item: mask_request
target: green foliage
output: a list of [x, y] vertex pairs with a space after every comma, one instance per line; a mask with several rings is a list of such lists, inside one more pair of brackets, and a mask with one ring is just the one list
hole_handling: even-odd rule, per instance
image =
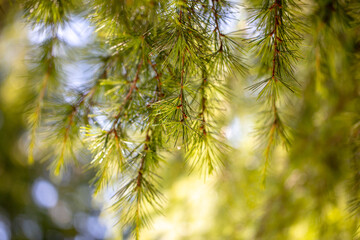
[[[286, 239], [288, 226], [297, 222], [304, 199], [303, 192], [313, 200], [309, 207], [314, 215], [323, 213], [328, 200], [323, 196], [333, 193], [345, 180], [352, 179], [349, 189], [349, 207], [355, 223], [359, 216], [359, 112], [359, 5], [358, 1], [326, 0], [301, 2], [293, 0], [248, 0], [246, 9], [250, 16], [247, 22], [249, 29], [228, 33], [223, 30], [237, 8], [237, 4], [224, 0], [189, 0], [167, 1], [141, 0], [47, 1], [22, 0], [20, 5], [27, 24], [45, 35], [43, 42], [34, 44], [28, 54], [28, 84], [38, 93], [30, 107], [28, 120], [30, 129], [29, 162], [34, 162], [34, 150], [38, 142], [51, 148], [50, 167], [55, 174], [59, 174], [74, 161], [84, 145], [90, 151], [92, 158], [87, 167], [95, 171], [93, 182], [95, 195], [109, 186], [118, 186], [113, 207], [119, 214], [119, 221], [123, 226], [132, 228], [135, 239], [139, 239], [142, 227], [151, 225], [151, 215], [160, 211], [163, 201], [160, 171], [169, 154], [175, 149], [182, 149], [186, 162], [191, 170], [197, 170], [206, 176], [230, 166], [224, 161], [229, 150], [222, 132], [222, 119], [232, 97], [228, 88], [230, 76], [255, 78], [247, 90], [257, 94], [261, 111], [256, 132], [264, 150], [263, 179], [264, 184], [271, 161], [279, 143], [284, 144], [289, 151], [286, 155], [286, 170], [271, 178], [278, 186], [264, 201], [266, 206], [264, 212], [257, 220], [253, 235], [254, 239]], [[94, 29], [94, 41], [85, 47], [77, 48], [61, 39], [61, 32], [75, 14], [87, 20]], [[64, 74], [67, 65], [85, 63], [93, 72], [89, 78], [78, 83]], [[300, 172], [302, 182], [288, 187], [293, 168]], [[282, 215], [279, 223], [267, 221], [286, 207], [294, 210]], [[251, 38], [245, 41], [241, 36], [252, 29]], [[326, 233], [320, 225], [319, 236]], [[292, 194], [292, 187], [300, 192]]]
[[289, 130], [287, 125], [284, 121], [280, 108], [280, 98], [286, 97], [286, 91], [294, 93], [298, 85], [294, 73], [294, 65], [300, 57], [298, 53], [298, 47], [301, 39], [299, 21], [300, 15], [294, 12], [300, 8], [295, 1], [287, 1], [276, 0], [272, 1], [263, 1], [252, 8], [253, 14], [249, 22], [256, 24], [256, 35], [251, 41], [256, 52], [256, 56], [261, 65], [259, 68], [259, 77], [263, 77], [265, 74], [265, 78], [248, 88], [254, 92], [258, 92], [258, 98], [263, 100], [265, 110], [262, 119], [259, 135], [262, 139], [266, 139], [265, 156], [265, 161], [263, 173], [264, 182], [273, 148], [279, 140], [289, 145]]
[[35, 1], [37, 0], [32, 1], [24, 0], [26, 1], [21, 1], [23, 6], [24, 13], [24, 17], [29, 19], [32, 24], [41, 24], [45, 27], [55, 28], [67, 22], [70, 14], [74, 9], [75, 5], [73, 0], [65, 0], [43, 1]]
[[[226, 35], [220, 27], [227, 21], [231, 7], [227, 1], [180, 1], [170, 2], [142, 1], [95, 1], [84, 3], [84, 8], [90, 7], [86, 17], [91, 21], [97, 33], [97, 40], [103, 50], [92, 51], [88, 57], [101, 74], [92, 78], [92, 88], [83, 86], [81, 91], [70, 90], [55, 74], [64, 63], [56, 62], [59, 52], [57, 27], [69, 21], [72, 8], [71, 2], [55, 1], [27, 1], [25, 5], [25, 17], [29, 18], [29, 23], [41, 28], [52, 36], [37, 48], [45, 55], [34, 66], [45, 70], [38, 74], [44, 76], [42, 80], [31, 80], [41, 85], [36, 106], [30, 119], [32, 130], [29, 158], [31, 163], [35, 141], [35, 134], [40, 125], [45, 125], [41, 130], [49, 144], [54, 148], [52, 164], [55, 174], [59, 174], [64, 166], [69, 164], [68, 159], [74, 158], [74, 148], [79, 140], [85, 141], [93, 157], [89, 167], [95, 169], [96, 173], [94, 183], [96, 193], [108, 186], [120, 181], [121, 186], [115, 197], [117, 202], [114, 206], [121, 214], [120, 221], [126, 226], [134, 226], [134, 234], [139, 240], [139, 230], [144, 225], [148, 225], [149, 220], [148, 207], [159, 210], [161, 196], [157, 171], [162, 160], [161, 154], [175, 147], [182, 147], [186, 153], [186, 159], [192, 167], [201, 169], [206, 174], [210, 174], [222, 165], [222, 158], [228, 148], [222, 138], [217, 118], [221, 106], [220, 102], [225, 100], [224, 82], [228, 74], [234, 69], [244, 72], [241, 56], [241, 45], [230, 35]], [[57, 91], [61, 89], [61, 95], [55, 93], [55, 86]], [[44, 108], [45, 99], [50, 101]], [[84, 130], [79, 134], [80, 125]]]

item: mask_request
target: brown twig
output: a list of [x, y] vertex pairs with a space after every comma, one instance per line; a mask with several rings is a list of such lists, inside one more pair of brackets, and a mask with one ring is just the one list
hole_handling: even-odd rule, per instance
[[[216, 8], [216, 5], [217, 3], [218, 5], [218, 0], [212, 0], [212, 10], [214, 13], [214, 17], [215, 27], [214, 32], [217, 32], [219, 41], [220, 43], [219, 49], [216, 51], [221, 52], [223, 51], [223, 43], [222, 36], [225, 36], [221, 33], [219, 25], [219, 19], [218, 17], [219, 15]], [[216, 2], [216, 4], [214, 3]]]
[[123, 108], [130, 99], [133, 92], [136, 88], [136, 85], [139, 79], [140, 70], [141, 70], [143, 62], [142, 58], [139, 64], [138, 64], [136, 73], [134, 78], [131, 84], [130, 88], [121, 105], [120, 105], [118, 114], [115, 116], [113, 124], [111, 128], [110, 132], [114, 132], [115, 130], [116, 125], [118, 122], [121, 116]]
[[158, 98], [162, 98], [163, 96], [162, 88], [162, 84], [160, 76], [161, 76], [157, 70], [156, 67], [156, 65], [152, 63], [150, 59], [148, 59], [148, 62], [152, 68], [156, 75], [155, 77], [157, 80], [157, 89], [156, 94], [160, 97]]
[[201, 120], [202, 122], [199, 129], [203, 131], [203, 135], [207, 135], [207, 132], [205, 126], [206, 122], [205, 115], [206, 105], [207, 99], [205, 95], [205, 86], [207, 82], [207, 79], [204, 75], [203, 79], [202, 86], [201, 85], [202, 91], [201, 110], [200, 114], [199, 114], [202, 119]]
[[187, 117], [184, 107], [185, 102], [184, 97], [184, 83], [185, 65], [185, 52], [184, 52], [182, 57], [181, 64], [181, 77], [180, 88], [180, 92], [179, 96], [180, 102], [181, 104], [177, 107], [180, 108], [181, 108], [182, 116], [181, 122], [184, 122]]

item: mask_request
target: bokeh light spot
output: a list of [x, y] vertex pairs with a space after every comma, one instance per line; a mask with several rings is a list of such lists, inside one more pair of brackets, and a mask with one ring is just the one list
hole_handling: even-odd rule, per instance
[[32, 189], [32, 196], [35, 202], [38, 206], [46, 208], [50, 208], [55, 207], [58, 201], [58, 193], [55, 187], [49, 182], [41, 179], [34, 182]]
[[9, 240], [11, 239], [11, 235], [9, 227], [6, 223], [1, 220], [0, 221], [0, 240]]

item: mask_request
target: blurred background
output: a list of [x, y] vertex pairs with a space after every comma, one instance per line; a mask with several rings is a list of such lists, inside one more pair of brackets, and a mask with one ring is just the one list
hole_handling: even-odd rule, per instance
[[[359, 81], [359, 27], [351, 28], [353, 32], [341, 32], [342, 26], [337, 21], [339, 17], [335, 4], [335, 11], [328, 12], [327, 7], [308, 9], [311, 20], [316, 27], [310, 29], [305, 37], [302, 53], [303, 60], [298, 63], [296, 75], [302, 89], [298, 97], [286, 103], [284, 107], [292, 120], [291, 126], [295, 130], [291, 149], [277, 148], [272, 159], [265, 189], [261, 184], [263, 161], [262, 152], [258, 150], [259, 141], [254, 133], [257, 126], [258, 101], [246, 88], [254, 81], [256, 75], [251, 72], [247, 77], [233, 76], [229, 81], [229, 87], [233, 90], [230, 104], [225, 105], [225, 123], [222, 131], [232, 149], [227, 156], [224, 168], [216, 174], [205, 179], [195, 172], [190, 173], [185, 164], [180, 150], [166, 156], [167, 161], [159, 172], [162, 177], [162, 190], [167, 200], [163, 206], [163, 214], [154, 214], [152, 227], [143, 230], [142, 239], [178, 240], [217, 239], [306, 239], [343, 240], [357, 238], [359, 213], [358, 208], [359, 149], [360, 122]], [[32, 45], [41, 41], [41, 33], [25, 25], [18, 11], [6, 1], [0, 1], [2, 5], [0, 28], [0, 231], [0, 240], [41, 239], [55, 240], [60, 239], [88, 240], [97, 239], [130, 239], [130, 229], [121, 230], [114, 215], [109, 209], [112, 195], [116, 189], [110, 189], [94, 198], [90, 181], [94, 174], [81, 161], [62, 176], [56, 177], [50, 174], [47, 163], [38, 161], [30, 167], [27, 162], [28, 131], [26, 125], [27, 109], [35, 94], [27, 82], [27, 52]], [[91, 43], [93, 30], [87, 22], [79, 16], [73, 16], [69, 24], [60, 30], [60, 34], [71, 46], [79, 48]], [[72, 63], [64, 66], [65, 79], [71, 75], [75, 82], [85, 78], [87, 67], [80, 63]], [[246, 28], [244, 21], [248, 17], [241, 7], [237, 20], [225, 27], [229, 30]], [[250, 67], [257, 63], [249, 62]]]

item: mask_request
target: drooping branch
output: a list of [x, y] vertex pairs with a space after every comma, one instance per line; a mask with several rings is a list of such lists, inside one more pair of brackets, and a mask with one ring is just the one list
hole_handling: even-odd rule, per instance
[[201, 122], [200, 129], [205, 137], [206, 134], [207, 136], [206, 124], [206, 120], [205, 115], [207, 99], [205, 91], [206, 86], [208, 81], [206, 76], [204, 74], [203, 77], [201, 88], [201, 110], [199, 115], [201, 118]]
[[285, 124], [279, 112], [279, 107], [282, 88], [288, 89], [291, 93], [295, 91], [297, 82], [294, 75], [294, 69], [293, 65], [299, 57], [297, 54], [298, 44], [301, 38], [293, 24], [298, 24], [295, 16], [292, 12], [292, 8], [298, 8], [295, 2], [283, 0], [270, 0], [264, 2], [255, 12], [252, 21], [258, 23], [257, 30], [261, 32], [252, 42], [257, 49], [260, 63], [266, 69], [270, 68], [269, 77], [255, 84], [248, 89], [259, 92], [258, 98], [264, 100], [265, 106], [268, 110], [269, 114], [265, 123], [265, 130], [260, 130], [265, 136], [267, 140], [264, 153], [265, 161], [263, 172], [263, 179], [265, 182], [265, 178], [273, 148], [276, 146], [278, 138], [286, 144], [289, 140], [287, 134], [288, 128]]
[[[90, 90], [85, 93], [81, 95], [77, 102], [71, 106], [71, 111], [67, 118], [67, 123], [65, 127], [65, 131], [63, 135], [62, 146], [61, 145], [60, 155], [58, 159], [55, 163], [56, 166], [54, 171], [57, 176], [60, 172], [61, 167], [64, 165], [64, 157], [68, 140], [69, 139], [71, 130], [73, 126], [77, 123], [75, 118], [80, 109], [86, 101], [92, 101], [92, 99], [99, 84], [95, 84]], [[106, 74], [106, 70], [105, 69], [104, 74]]]
[[53, 34], [50, 40], [50, 48], [47, 53], [45, 53], [47, 59], [45, 63], [47, 64], [46, 71], [41, 83], [39, 94], [36, 101], [36, 105], [35, 109], [30, 118], [31, 130], [30, 142], [29, 146], [28, 161], [31, 165], [34, 161], [34, 156], [33, 152], [35, 147], [36, 136], [36, 132], [40, 124], [41, 120], [41, 114], [44, 100], [49, 83], [49, 80], [54, 70], [54, 58], [55, 58], [53, 54], [54, 43], [57, 39], [56, 32], [54, 32], [54, 27], [52, 27], [52, 34]]
[[155, 77], [157, 81], [157, 85], [156, 94], [158, 95], [159, 99], [163, 97], [164, 95], [163, 91], [162, 90], [162, 82], [160, 76], [161, 76], [157, 69], [155, 64], [152, 63], [150, 59], [148, 59], [148, 62], [151, 67], [155, 73]]
[[180, 107], [182, 114], [181, 122], [184, 122], [187, 117], [185, 110], [185, 104], [184, 87], [185, 63], [184, 61], [185, 57], [185, 51], [182, 56], [181, 63], [181, 74], [180, 87], [180, 91], [179, 95], [180, 105], [177, 106], [178, 110]]
[[[270, 34], [271, 37], [273, 37], [273, 54], [271, 76], [268, 81], [268, 85], [272, 80], [272, 84], [277, 84], [278, 80], [276, 75], [277, 71], [277, 67], [279, 67], [279, 60], [278, 56], [279, 52], [278, 43], [279, 39], [278, 34], [279, 30], [278, 29], [281, 19], [279, 15], [279, 10], [280, 12], [281, 6], [279, 0], [275, 0], [274, 4], [268, 10], [274, 12], [273, 22], [274, 22], [273, 30]], [[270, 94], [272, 113], [273, 111], [273, 121], [268, 137], [268, 141], [265, 152], [265, 161], [264, 170], [263, 176], [265, 177], [269, 163], [269, 159], [271, 154], [271, 150], [275, 142], [275, 136], [278, 126], [279, 121], [280, 121], [277, 108], [277, 99], [276, 92], [272, 91]]]
[[217, 7], [218, 9], [219, 0], [212, 0], [212, 10], [213, 12], [215, 25], [214, 32], [216, 32], [215, 40], [216, 38], [220, 43], [219, 48], [217, 50], [218, 52], [222, 52], [223, 50], [223, 42], [222, 37], [225, 36], [221, 33], [220, 28], [220, 22], [218, 10]]
[[114, 119], [110, 132], [114, 132], [115, 135], [116, 133], [116, 125], [117, 125], [122, 114], [123, 109], [130, 100], [132, 96], [132, 94], [136, 89], [136, 85], [139, 79], [140, 70], [141, 70], [143, 62], [142, 58], [137, 66], [137, 68], [134, 79], [133, 80], [131, 83], [129, 90], [126, 95], [119, 108], [118, 113], [114, 118]]
[[120, 164], [122, 164], [123, 157], [122, 150], [120, 144], [120, 137], [117, 129], [116, 128], [122, 115], [123, 109], [130, 100], [135, 89], [136, 89], [136, 85], [139, 79], [139, 75], [142, 67], [143, 61], [143, 59], [141, 59], [139, 65], [138, 63], [135, 75], [135, 76], [132, 82], [129, 90], [119, 108], [118, 113], [114, 118], [112, 126], [108, 132], [107, 131], [107, 136], [112, 133], [113, 133], [115, 138], [116, 144], [116, 149], [117, 149], [120, 160]]

